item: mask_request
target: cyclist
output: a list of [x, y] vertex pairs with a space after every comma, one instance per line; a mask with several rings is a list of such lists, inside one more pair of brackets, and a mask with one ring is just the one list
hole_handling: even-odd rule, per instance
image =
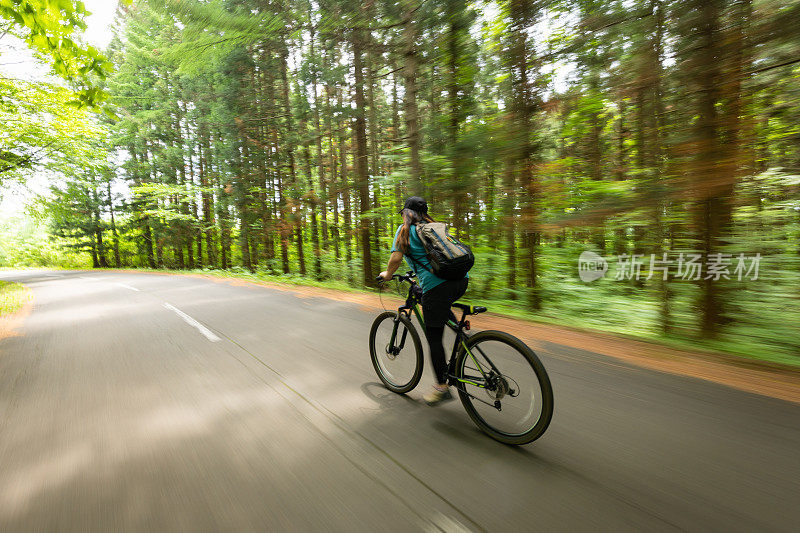
[[442, 342], [445, 325], [451, 314], [452, 304], [464, 295], [468, 285], [468, 275], [459, 280], [445, 280], [433, 274], [426, 251], [416, 231], [416, 223], [434, 221], [429, 215], [427, 202], [422, 197], [412, 196], [406, 200], [403, 209], [399, 212], [403, 218], [403, 224], [399, 226], [396, 232], [387, 268], [379, 275], [386, 281], [390, 280], [404, 258], [409, 266], [415, 271], [423, 293], [421, 300], [425, 325], [425, 333], [429, 344], [432, 364], [435, 373], [436, 381], [431, 391], [423, 395], [425, 402], [432, 406], [453, 398], [447, 384], [446, 374], [447, 370], [444, 347]]

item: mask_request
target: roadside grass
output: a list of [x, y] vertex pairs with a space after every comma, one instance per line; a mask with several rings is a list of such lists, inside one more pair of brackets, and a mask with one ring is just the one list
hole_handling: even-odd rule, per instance
[[23, 285], [16, 283], [8, 282], [0, 280], [0, 318], [12, 315], [21, 309], [30, 296], [28, 291]]

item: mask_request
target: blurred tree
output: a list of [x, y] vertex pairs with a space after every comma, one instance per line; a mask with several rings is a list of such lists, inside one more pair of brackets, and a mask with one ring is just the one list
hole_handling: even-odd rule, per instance
[[[61, 219], [85, 233], [95, 226], [117, 235], [120, 265], [227, 268], [369, 285], [393, 238], [397, 211], [407, 194], [427, 195], [433, 216], [450, 224], [479, 253], [470, 291], [492, 300], [516, 299], [515, 306], [545, 316], [628, 331], [739, 340], [779, 327], [762, 311], [776, 301], [794, 311], [800, 256], [800, 210], [796, 174], [800, 164], [800, 103], [799, 29], [784, 23], [799, 7], [771, 1], [637, 0], [633, 2], [574, 0], [540, 3], [518, 0], [477, 3], [453, 0], [387, 2], [226, 0], [191, 2], [150, 0], [122, 8], [109, 55], [117, 68], [107, 84], [118, 114], [108, 146], [121, 168], [94, 174], [98, 188], [74, 188], [57, 201], [76, 212], [79, 198], [99, 202], [99, 216]], [[761, 253], [781, 277], [774, 291], [753, 279], [747, 290], [734, 290], [735, 279], [689, 278], [675, 269], [678, 253], [700, 253], [704, 261], [716, 254]], [[585, 248], [606, 253], [611, 269], [606, 279], [587, 286], [576, 278], [575, 262]], [[110, 202], [109, 180], [118, 174], [131, 188], [130, 198]], [[20, 130], [36, 141], [47, 139], [45, 113]], [[667, 253], [672, 269], [666, 280], [650, 261]], [[6, 147], [5, 163], [26, 171], [19, 153]], [[781, 330], [781, 350], [799, 341], [796, 334]], [[102, 254], [93, 233], [97, 261], [110, 258], [107, 235]], [[5, 99], [9, 116], [30, 108]], [[627, 260], [640, 263], [639, 275], [619, 269]]]

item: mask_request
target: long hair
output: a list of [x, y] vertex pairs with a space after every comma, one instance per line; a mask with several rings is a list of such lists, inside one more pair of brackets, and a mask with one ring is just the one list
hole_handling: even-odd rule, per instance
[[410, 231], [410, 226], [422, 222], [434, 222], [434, 220], [428, 215], [409, 209], [403, 209], [402, 213], [403, 219], [403, 224], [398, 236], [398, 249], [404, 254], [408, 254], [410, 245], [409, 243]]

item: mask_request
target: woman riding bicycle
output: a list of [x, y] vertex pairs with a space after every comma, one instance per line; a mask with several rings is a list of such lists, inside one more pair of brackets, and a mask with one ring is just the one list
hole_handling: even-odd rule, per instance
[[405, 258], [406, 262], [416, 273], [423, 293], [421, 301], [425, 323], [425, 333], [429, 344], [432, 363], [436, 378], [436, 382], [431, 391], [422, 397], [428, 405], [436, 405], [444, 401], [452, 399], [447, 382], [447, 367], [442, 339], [445, 326], [451, 312], [452, 304], [464, 295], [468, 285], [468, 276], [456, 281], [441, 279], [431, 272], [431, 266], [425, 249], [417, 234], [416, 227], [417, 223], [434, 222], [428, 214], [428, 204], [422, 197], [409, 197], [400, 213], [403, 217], [403, 224], [399, 226], [396, 232], [387, 269], [379, 275], [386, 281], [390, 280]]

